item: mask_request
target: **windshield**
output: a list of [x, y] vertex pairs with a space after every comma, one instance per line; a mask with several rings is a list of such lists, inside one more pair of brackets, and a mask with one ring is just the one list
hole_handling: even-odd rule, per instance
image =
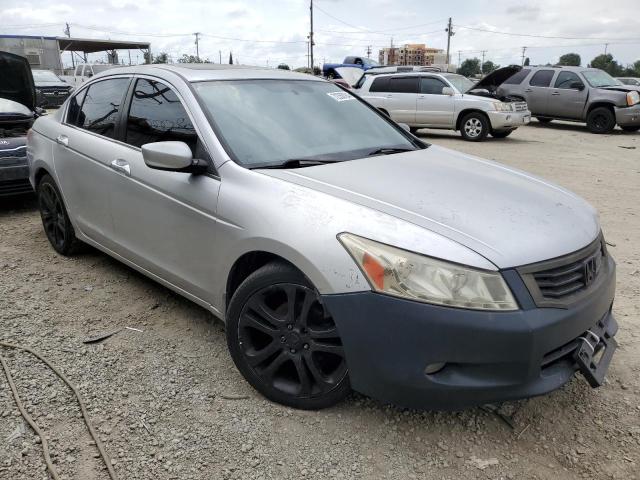
[[601, 70], [590, 70], [588, 71], [583, 71], [582, 74], [588, 82], [592, 87], [601, 87], [621, 85], [622, 83], [612, 77], [607, 73]]
[[447, 79], [454, 87], [459, 93], [464, 93], [473, 87], [474, 83], [467, 78], [461, 75], [453, 74], [444, 74], [443, 77]]
[[94, 73], [95, 74], [97, 74], [112, 68], [114, 67], [114, 65], [104, 64], [95, 64], [91, 66]]
[[239, 163], [249, 168], [281, 164], [291, 159], [311, 159], [331, 161], [339, 161], [365, 157], [374, 150], [384, 148], [416, 149], [416, 143], [355, 97], [329, 82], [289, 80], [261, 80], [211, 81], [194, 83], [195, 89], [219, 130], [221, 136]]
[[59, 82], [62, 80], [56, 75], [52, 71], [43, 70], [32, 70], [32, 74], [35, 82]]

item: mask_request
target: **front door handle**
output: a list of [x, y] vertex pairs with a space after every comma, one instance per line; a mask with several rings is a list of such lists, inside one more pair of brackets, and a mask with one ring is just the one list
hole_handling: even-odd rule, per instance
[[551, 96], [552, 95], [555, 96], [560, 95], [560, 92], [552, 92]]
[[116, 159], [111, 162], [111, 168], [127, 176], [131, 176], [131, 171], [130, 166], [128, 162], [122, 159]]
[[60, 135], [56, 138], [56, 142], [61, 145], [66, 146], [68, 146], [69, 140], [67, 136], [65, 135]]

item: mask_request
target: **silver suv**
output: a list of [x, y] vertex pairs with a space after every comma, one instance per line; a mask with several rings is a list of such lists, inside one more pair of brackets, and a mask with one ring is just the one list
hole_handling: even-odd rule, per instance
[[209, 310], [224, 321], [231, 357], [249, 383], [270, 399], [298, 408], [324, 408], [347, 396], [351, 388], [381, 400], [411, 407], [457, 408], [543, 394], [564, 385], [579, 369], [594, 387], [602, 383], [614, 350], [617, 324], [611, 310], [615, 289], [615, 263], [606, 248], [595, 210], [581, 198], [557, 186], [508, 167], [421, 142], [357, 96], [317, 77], [280, 70], [196, 65], [149, 65], [112, 69], [87, 81], [56, 114], [37, 119], [28, 140], [31, 183], [36, 187], [45, 234], [58, 254], [69, 255], [84, 241]]
[[458, 130], [466, 141], [482, 141], [490, 134], [496, 138], [505, 138], [520, 126], [529, 123], [531, 115], [525, 102], [497, 96], [486, 87], [497, 82], [497, 78], [508, 78], [515, 70], [509, 66], [506, 72], [502, 69], [491, 74], [481, 81], [475, 84], [462, 75], [432, 71], [415, 71], [392, 73], [387, 73], [385, 68], [369, 70], [355, 85], [355, 92], [368, 102], [398, 122], [409, 125], [413, 133], [422, 128]]
[[625, 131], [634, 132], [640, 130], [640, 86], [625, 85], [600, 69], [576, 67], [526, 67], [502, 83], [498, 89], [499, 94], [518, 97], [526, 101], [533, 115], [545, 124], [555, 119], [585, 122], [592, 133], [607, 133], [612, 131], [617, 124]]

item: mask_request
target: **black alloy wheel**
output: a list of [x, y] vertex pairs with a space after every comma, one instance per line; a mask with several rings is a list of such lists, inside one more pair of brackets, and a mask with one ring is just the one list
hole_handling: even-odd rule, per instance
[[73, 253], [78, 246], [79, 242], [76, 238], [74, 230], [67, 213], [60, 193], [52, 178], [46, 174], [41, 180], [38, 186], [37, 192], [39, 208], [45, 233], [50, 243], [57, 252], [63, 255], [69, 255]]
[[325, 408], [343, 399], [350, 391], [344, 350], [335, 322], [321, 303], [319, 295], [304, 276], [288, 264], [276, 262], [267, 265], [248, 277], [234, 294], [229, 310], [227, 329], [227, 340], [234, 361], [241, 372], [254, 388], [271, 400], [296, 408], [307, 409]]
[[615, 116], [612, 110], [606, 107], [596, 107], [587, 115], [587, 128], [593, 133], [601, 134], [610, 133], [615, 128], [616, 122]]

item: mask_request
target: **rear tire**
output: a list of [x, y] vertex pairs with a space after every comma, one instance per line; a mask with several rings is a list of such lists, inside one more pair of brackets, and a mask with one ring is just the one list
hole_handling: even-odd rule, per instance
[[536, 117], [537, 121], [543, 124], [548, 124], [552, 122], [554, 120], [550, 118], [539, 117]]
[[622, 130], [626, 132], [637, 132], [639, 129], [640, 131], [640, 126], [621, 126]]
[[70, 220], [60, 192], [52, 177], [46, 173], [40, 181], [37, 187], [37, 195], [39, 208], [46, 236], [55, 251], [64, 256], [69, 256], [77, 252], [83, 244], [76, 237], [75, 232]]
[[587, 117], [587, 127], [592, 133], [601, 134], [609, 133], [614, 130], [616, 123], [615, 115], [611, 109], [606, 107], [597, 107], [590, 111]]
[[306, 277], [291, 265], [281, 261], [275, 261], [264, 266], [247, 277], [234, 293], [229, 305], [226, 329], [227, 342], [233, 361], [246, 380], [259, 392], [272, 401], [297, 409], [320, 409], [330, 407], [344, 399], [351, 391], [343, 346], [336, 326], [328, 311], [322, 305], [320, 296]]
[[504, 130], [502, 131], [493, 131], [491, 132], [491, 136], [495, 138], [505, 138], [509, 136], [513, 131], [514, 130]]
[[486, 138], [489, 132], [489, 122], [487, 118], [484, 114], [477, 112], [471, 112], [463, 117], [460, 124], [460, 131], [463, 138], [468, 141], [473, 141], [477, 142], [482, 141]]

